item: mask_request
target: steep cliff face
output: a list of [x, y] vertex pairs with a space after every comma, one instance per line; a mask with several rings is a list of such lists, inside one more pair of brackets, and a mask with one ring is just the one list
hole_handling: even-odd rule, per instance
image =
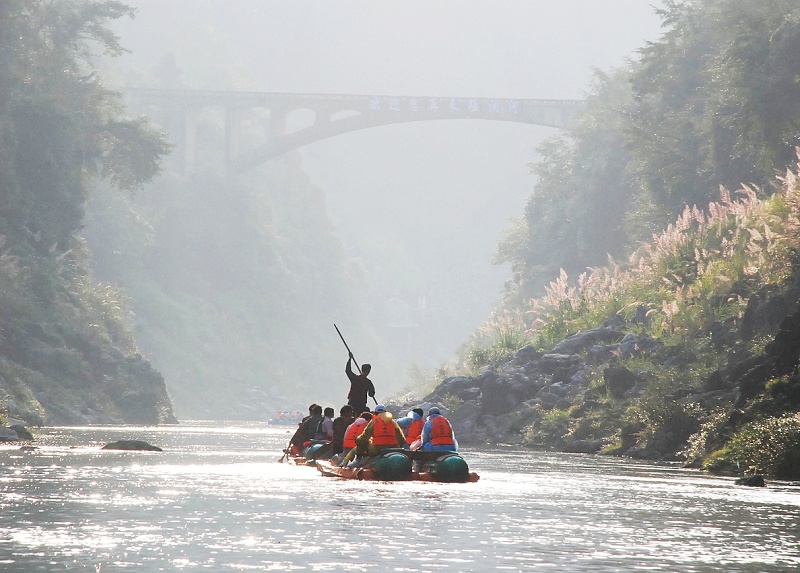
[[125, 302], [121, 295], [109, 287], [94, 283], [90, 273], [80, 261], [80, 249], [58, 260], [53, 257], [40, 257], [30, 253], [26, 256], [9, 258], [0, 270], [0, 391], [6, 406], [5, 414], [32, 424], [121, 423], [155, 424], [176, 422], [162, 376], [136, 351], [132, 334], [125, 321]]

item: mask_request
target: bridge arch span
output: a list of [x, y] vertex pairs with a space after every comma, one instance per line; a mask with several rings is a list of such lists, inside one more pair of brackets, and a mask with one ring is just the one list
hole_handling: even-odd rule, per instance
[[[291, 150], [345, 133], [391, 124], [448, 119], [476, 119], [513, 122], [560, 128], [565, 127], [579, 112], [583, 104], [581, 100], [477, 98], [449, 97], [388, 96], [295, 94], [260, 92], [238, 92], [186, 90], [126, 89], [128, 95], [144, 104], [155, 105], [184, 115], [180, 124], [185, 131], [190, 130], [186, 117], [193, 111], [201, 107], [222, 106], [226, 111], [226, 157], [228, 168], [235, 171], [248, 170]], [[265, 143], [249, 150], [240, 150], [240, 136], [243, 111], [249, 108], [266, 108], [269, 114]], [[287, 122], [291, 124], [298, 113], [312, 118], [310, 124], [293, 131], [287, 130]], [[183, 139], [191, 139], [193, 135], [184, 133]]]

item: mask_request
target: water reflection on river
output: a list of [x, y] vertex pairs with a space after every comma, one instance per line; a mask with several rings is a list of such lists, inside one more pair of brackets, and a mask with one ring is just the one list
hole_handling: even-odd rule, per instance
[[[461, 484], [354, 482], [322, 477], [314, 469], [277, 463], [289, 431], [258, 424], [224, 426], [210, 422], [160, 428], [107, 427], [42, 429], [38, 434], [38, 451], [26, 453], [10, 446], [0, 450], [0, 572], [68, 571], [114, 572], [119, 571], [394, 571], [401, 572], [532, 571], [794, 571], [800, 566], [800, 488], [772, 484], [764, 489], [735, 487], [730, 479], [712, 477], [677, 468], [589, 456], [521, 452], [513, 449], [463, 450], [464, 456], [481, 477], [479, 483]], [[165, 448], [163, 453], [98, 451], [104, 443], [119, 439], [142, 439]]]

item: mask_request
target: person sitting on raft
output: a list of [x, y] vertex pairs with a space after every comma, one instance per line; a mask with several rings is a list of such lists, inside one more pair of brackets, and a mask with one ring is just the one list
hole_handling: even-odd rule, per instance
[[372, 417], [371, 413], [367, 411], [362, 413], [354, 422], [347, 427], [343, 440], [343, 451], [348, 452], [339, 464], [340, 467], [344, 467], [355, 458], [358, 452], [358, 447], [355, 440], [357, 436], [361, 434]]
[[343, 453], [344, 449], [344, 439], [347, 428], [355, 421], [353, 410], [350, 405], [343, 405], [340, 410], [340, 416], [333, 420], [332, 429], [332, 454], [337, 455]]
[[430, 408], [428, 417], [422, 429], [421, 438], [422, 443], [421, 449], [425, 451], [457, 451], [458, 447], [451, 424], [440, 412], [439, 408], [434, 406]]
[[366, 426], [361, 434], [356, 437], [356, 444], [361, 447], [366, 449], [366, 455], [371, 456], [376, 456], [381, 454], [388, 449], [394, 449], [401, 448], [405, 441], [405, 437], [402, 430], [397, 424], [392, 415], [383, 405], [378, 404], [375, 408], [373, 417]]
[[405, 436], [405, 443], [404, 448], [414, 450], [418, 449], [421, 444], [420, 437], [425, 421], [423, 408], [417, 407], [408, 412], [406, 416], [397, 420], [397, 423], [403, 431]]
[[322, 406], [313, 403], [310, 407], [310, 415], [305, 418], [301, 423], [290, 441], [292, 453], [299, 456], [303, 449], [310, 445], [310, 440], [315, 439], [316, 432], [318, 431], [323, 420], [323, 411]]
[[323, 418], [315, 433], [314, 439], [328, 441], [332, 441], [333, 437], [333, 423], [334, 409], [330, 407], [326, 407], [324, 411]]

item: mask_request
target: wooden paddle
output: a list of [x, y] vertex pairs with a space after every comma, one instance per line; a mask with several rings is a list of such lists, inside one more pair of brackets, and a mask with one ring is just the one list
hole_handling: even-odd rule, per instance
[[283, 463], [284, 459], [286, 458], [291, 447], [291, 441], [283, 451], [283, 455], [278, 461], [278, 463]]
[[298, 426], [298, 428], [295, 432], [290, 439], [289, 443], [285, 449], [282, 451], [284, 451], [283, 456], [277, 461], [280, 463], [284, 462], [283, 461], [287, 456], [292, 446], [292, 444], [294, 440], [297, 435], [297, 433], [302, 422]]

